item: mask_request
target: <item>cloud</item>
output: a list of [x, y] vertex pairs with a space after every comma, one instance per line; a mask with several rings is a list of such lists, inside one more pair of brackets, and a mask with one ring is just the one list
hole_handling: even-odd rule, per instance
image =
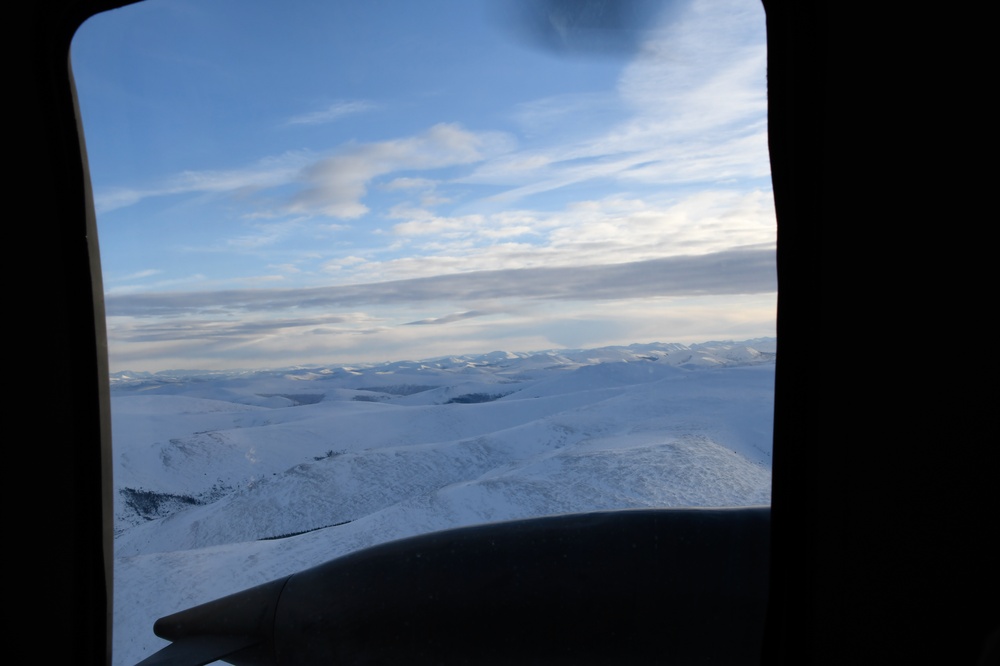
[[[487, 310], [495, 316], [467, 317], [450, 326], [403, 325], [413, 320], [413, 314], [429, 308], [420, 304], [397, 311], [383, 310], [377, 315], [355, 312], [309, 317], [296, 316], [294, 310], [283, 313], [262, 313], [253, 321], [222, 316], [148, 320], [115, 318], [108, 322], [112, 371], [127, 369], [161, 370], [171, 368], [278, 368], [292, 365], [379, 362], [404, 359], [420, 359], [501, 349], [516, 351], [544, 350], [565, 347], [589, 347], [659, 341], [689, 343], [710, 340], [739, 340], [774, 335], [774, 293], [756, 295], [647, 298], [595, 303], [586, 301], [544, 302]], [[173, 325], [181, 326], [179, 335], [172, 330]]]
[[422, 215], [414, 219], [394, 225], [392, 229], [393, 233], [402, 236], [425, 236], [429, 235], [442, 236], [466, 236], [474, 234], [480, 227], [484, 226], [486, 219], [483, 215], [471, 215], [456, 217], [440, 217], [428, 215]]
[[113, 281], [116, 282], [136, 280], [154, 276], [163, 273], [163, 271], [159, 269], [148, 269], [140, 271], [134, 273], [109, 280], [105, 277], [105, 282]]
[[161, 280], [152, 283], [148, 283], [140, 285], [127, 285], [110, 288], [106, 290], [106, 298], [114, 295], [138, 292], [153, 289], [175, 288], [181, 285], [188, 285], [200, 283], [204, 283], [206, 279], [205, 275], [201, 273], [198, 273], [174, 278]]
[[[113, 188], [100, 191], [95, 196], [95, 205], [99, 214], [132, 205], [150, 197], [196, 193], [250, 193], [293, 185], [302, 186], [285, 205], [277, 204], [283, 213], [316, 214], [339, 218], [356, 218], [369, 210], [361, 201], [367, 192], [369, 184], [376, 177], [402, 170], [427, 170], [474, 163], [510, 150], [514, 144], [510, 136], [500, 132], [470, 132], [458, 124], [440, 123], [415, 136], [373, 143], [349, 145], [333, 156], [320, 158], [309, 151], [290, 151], [281, 155], [264, 158], [246, 167], [227, 170], [184, 171], [156, 185], [145, 188]], [[390, 183], [390, 189], [422, 186], [430, 180], [400, 178]], [[270, 211], [255, 210], [247, 216], [269, 217], [275, 214]]]
[[371, 102], [360, 100], [353, 101], [337, 101], [324, 110], [302, 114], [291, 118], [286, 121], [285, 125], [315, 125], [329, 123], [349, 115], [360, 113], [378, 108], [378, 105]]
[[277, 187], [292, 182], [305, 165], [316, 159], [309, 151], [290, 151], [281, 155], [266, 157], [251, 165], [242, 168], [226, 170], [183, 171], [157, 185], [144, 188], [115, 188], [98, 191], [95, 195], [95, 208], [99, 214], [132, 205], [146, 198], [180, 194], [203, 193], [247, 192]]
[[307, 168], [302, 175], [307, 186], [292, 198], [290, 209], [294, 212], [310, 212], [340, 218], [356, 218], [368, 212], [368, 207], [361, 202], [366, 193], [370, 181], [379, 176], [398, 171], [412, 169], [425, 170], [473, 163], [510, 148], [510, 138], [498, 132], [476, 133], [468, 131], [457, 124], [441, 123], [417, 136], [349, 147], [337, 155], [321, 160]]
[[519, 103], [514, 107], [513, 118], [527, 137], [537, 137], [592, 134], [596, 131], [602, 131], [615, 122], [627, 111], [619, 96], [612, 91], [581, 93], [567, 93], [545, 97]]
[[370, 261], [353, 269], [353, 282], [397, 279], [482, 270], [622, 263], [686, 254], [707, 254], [735, 247], [774, 247], [776, 231], [772, 193], [760, 190], [744, 191], [715, 189], [695, 192], [677, 200], [665, 197], [657, 201], [628, 197], [609, 197], [572, 203], [557, 211], [511, 210], [498, 213], [443, 216], [419, 209], [398, 209], [397, 216], [405, 219], [391, 228], [393, 235], [406, 245], [406, 256], [369, 254]]
[[433, 187], [437, 182], [425, 178], [399, 177], [381, 186], [386, 190], [397, 190], [419, 188], [426, 188]]
[[450, 314], [443, 317], [430, 319], [424, 319], [416, 321], [408, 322], [402, 325], [435, 325], [446, 324], [482, 316], [487, 316], [492, 313], [479, 311], [468, 311], [464, 312]]
[[127, 328], [129, 341], [133, 343], [152, 342], [176, 342], [186, 340], [200, 340], [208, 342], [214, 339], [228, 339], [246, 337], [259, 337], [265, 335], [276, 335], [288, 330], [357, 322], [357, 318], [343, 315], [329, 315], [320, 317], [277, 319], [243, 320], [197, 319], [183, 322], [171, 320], [149, 324], [133, 323], [124, 327], [120, 322], [115, 327], [120, 335]]
[[723, 7], [708, 3], [692, 3], [686, 22], [675, 25], [658, 39], [647, 42], [641, 55], [626, 67], [619, 81], [618, 91], [623, 100], [632, 107], [637, 118], [658, 120], [666, 123], [658, 129], [687, 134], [743, 122], [746, 118], [766, 113], [766, 42], [763, 32], [746, 30], [758, 22], [741, 18], [748, 3], [740, 1]]
[[325, 310], [378, 305], [404, 305], [429, 302], [452, 303], [479, 303], [504, 299], [540, 301], [558, 300], [595, 301], [663, 296], [684, 296], [769, 293], [776, 290], [775, 256], [772, 249], [746, 249], [695, 256], [681, 256], [620, 264], [561, 267], [544, 267], [474, 272], [375, 283], [312, 288], [130, 294], [109, 294], [104, 301], [108, 317], [191, 316], [206, 313], [231, 313]]

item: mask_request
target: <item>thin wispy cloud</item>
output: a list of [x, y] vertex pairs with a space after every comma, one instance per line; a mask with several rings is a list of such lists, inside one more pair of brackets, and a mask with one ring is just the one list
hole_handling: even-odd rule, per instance
[[120, 282], [145, 279], [162, 273], [162, 269], [147, 269], [140, 271], [125, 276], [113, 277], [109, 279], [105, 275], [105, 282]]
[[307, 151], [290, 151], [281, 155], [265, 157], [250, 166], [228, 170], [185, 171], [146, 188], [111, 188], [98, 191], [95, 195], [95, 207], [98, 214], [106, 213], [135, 204], [147, 198], [181, 194], [222, 193], [244, 193], [278, 187], [293, 181], [304, 167], [317, 159]]
[[426, 178], [400, 177], [393, 180], [381, 186], [384, 190], [403, 190], [417, 188], [429, 188], [435, 186], [435, 181]]
[[492, 313], [479, 311], [467, 311], [463, 312], [450, 314], [442, 317], [425, 319], [404, 323], [403, 325], [411, 326], [416, 325], [441, 325], [483, 316], [487, 316]]
[[150, 282], [142, 282], [137, 284], [125, 285], [119, 285], [106, 289], [106, 297], [114, 297], [118, 295], [142, 292], [150, 289], [161, 290], [176, 288], [185, 286], [189, 287], [194, 284], [203, 284], [206, 280], [206, 276], [201, 273]]
[[[328, 315], [315, 317], [272, 320], [250, 320], [232, 321], [204, 319], [188, 321], [181, 324], [176, 322], [140, 324], [128, 327], [127, 339], [133, 343], [158, 342], [170, 342], [201, 339], [229, 339], [250, 336], [272, 335], [279, 334], [284, 331], [357, 322], [357, 318], [346, 315]], [[124, 333], [126, 328], [119, 325], [118, 334]]]
[[325, 109], [294, 116], [286, 121], [284, 125], [319, 125], [334, 122], [344, 117], [373, 110], [379, 108], [377, 104], [369, 101], [360, 100], [337, 101]]

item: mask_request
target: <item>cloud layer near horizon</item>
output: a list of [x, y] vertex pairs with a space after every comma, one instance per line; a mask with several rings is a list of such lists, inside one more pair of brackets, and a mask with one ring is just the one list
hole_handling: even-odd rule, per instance
[[729, 250], [707, 255], [672, 257], [620, 264], [482, 271], [363, 284], [293, 289], [232, 290], [208, 292], [169, 292], [109, 295], [105, 302], [108, 317], [176, 316], [206, 312], [221, 313], [340, 308], [436, 302], [471, 303], [500, 299], [593, 301], [652, 297], [770, 293], [776, 291], [775, 256], [771, 249]]

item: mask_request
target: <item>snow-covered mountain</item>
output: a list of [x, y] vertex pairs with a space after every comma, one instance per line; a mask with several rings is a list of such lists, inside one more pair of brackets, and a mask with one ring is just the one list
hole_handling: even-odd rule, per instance
[[312, 566], [360, 548], [419, 533], [478, 523], [570, 512], [639, 507], [756, 505], [769, 503], [775, 340], [760, 339], [736, 343], [662, 344], [524, 353], [503, 352], [392, 363], [231, 373], [125, 372], [112, 376], [115, 507], [115, 664], [133, 664], [164, 645], [150, 630], [160, 616]]

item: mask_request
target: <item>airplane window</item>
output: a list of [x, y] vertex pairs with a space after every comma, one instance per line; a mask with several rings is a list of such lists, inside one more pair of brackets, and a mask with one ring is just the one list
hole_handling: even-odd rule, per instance
[[660, 2], [470, 2], [463, 0], [274, 3], [261, 0], [149, 0], [92, 17], [80, 28], [71, 48], [100, 234], [111, 372], [115, 500], [115, 664], [134, 664], [166, 644], [150, 631], [156, 618], [377, 543], [447, 527], [549, 514], [631, 507], [768, 505], [776, 333], [775, 223], [767, 147], [764, 11], [755, 0]]

